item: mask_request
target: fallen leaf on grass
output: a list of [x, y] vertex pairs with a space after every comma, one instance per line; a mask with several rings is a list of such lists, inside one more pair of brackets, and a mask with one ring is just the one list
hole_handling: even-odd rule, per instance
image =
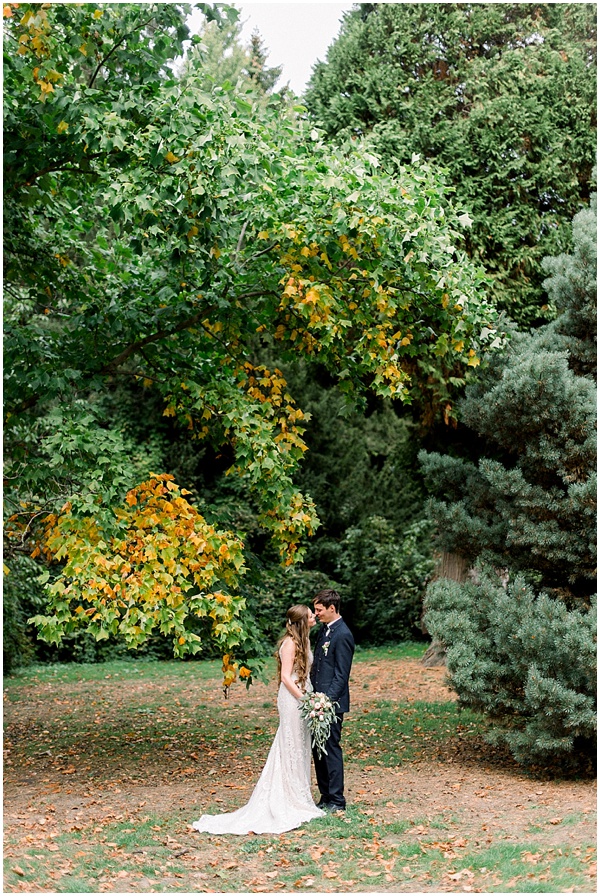
[[552, 819], [551, 820], [550, 818], [549, 823], [553, 825], [557, 825], [561, 823], [563, 819], [561, 817], [557, 817]]
[[15, 866], [10, 870], [20, 876], [24, 876], [25, 873], [23, 869], [19, 866]]
[[450, 873], [446, 876], [451, 880], [457, 881], [464, 877], [470, 879], [474, 878], [474, 873], [467, 869], [462, 870], [454, 873]]

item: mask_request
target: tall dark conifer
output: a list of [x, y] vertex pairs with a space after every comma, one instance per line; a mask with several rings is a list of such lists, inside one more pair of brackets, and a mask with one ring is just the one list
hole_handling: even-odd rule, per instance
[[364, 3], [345, 16], [340, 35], [328, 51], [326, 62], [317, 64], [305, 99], [310, 111], [327, 135], [343, 141], [365, 136], [390, 168], [410, 163], [414, 153], [443, 167], [460, 203], [474, 221], [466, 241], [469, 254], [482, 263], [493, 278], [495, 298], [521, 326], [545, 320], [554, 310], [543, 293], [541, 259], [567, 249], [571, 218], [589, 198], [589, 182], [595, 155], [595, 97], [596, 10], [594, 4], [456, 3]]

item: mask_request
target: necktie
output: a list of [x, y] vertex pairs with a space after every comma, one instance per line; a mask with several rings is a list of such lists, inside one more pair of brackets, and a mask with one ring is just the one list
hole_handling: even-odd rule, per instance
[[330, 629], [328, 626], [325, 633], [326, 638], [330, 636]]

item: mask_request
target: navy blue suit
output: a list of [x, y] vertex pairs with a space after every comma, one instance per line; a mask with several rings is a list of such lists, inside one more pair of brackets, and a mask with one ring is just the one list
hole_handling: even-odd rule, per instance
[[340, 744], [343, 714], [350, 709], [348, 684], [355, 645], [352, 634], [342, 618], [331, 625], [330, 636], [326, 636], [327, 624], [322, 624], [315, 643], [313, 663], [310, 676], [314, 690], [325, 693], [330, 699], [338, 704], [336, 722], [332, 724], [329, 738], [326, 744], [327, 753], [320, 757], [314, 749], [313, 756], [318, 784], [321, 795], [321, 802], [340, 808], [345, 808], [343, 765], [343, 756]]

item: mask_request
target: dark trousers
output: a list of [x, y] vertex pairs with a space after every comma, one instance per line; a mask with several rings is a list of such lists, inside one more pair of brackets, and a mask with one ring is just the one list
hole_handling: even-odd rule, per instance
[[321, 801], [345, 809], [343, 759], [342, 751], [340, 743], [343, 719], [343, 715], [338, 715], [335, 722], [331, 726], [329, 738], [325, 745], [327, 753], [319, 757], [313, 748], [313, 756], [318, 786], [321, 794]]

